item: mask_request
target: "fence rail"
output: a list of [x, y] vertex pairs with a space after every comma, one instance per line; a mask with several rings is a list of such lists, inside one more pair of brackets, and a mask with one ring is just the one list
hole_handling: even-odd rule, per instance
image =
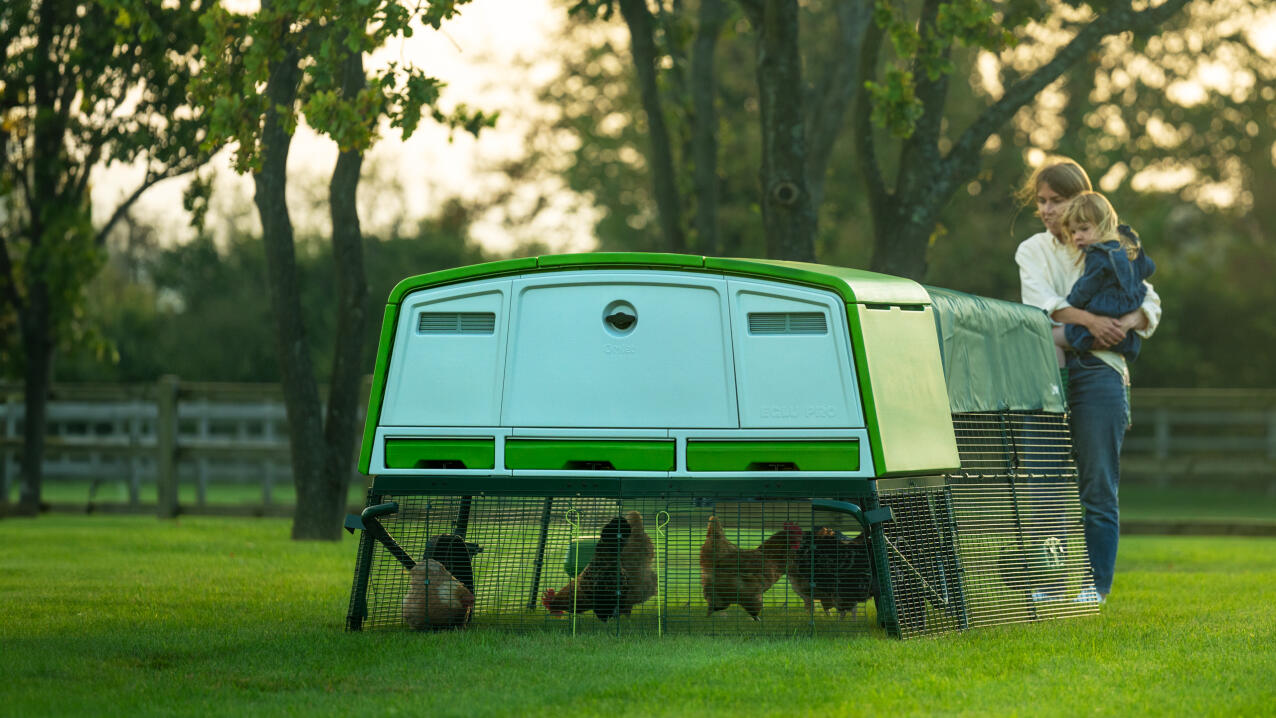
[[1163, 485], [1192, 483], [1260, 491], [1276, 496], [1276, 390], [1197, 389], [1135, 389], [1132, 396], [1133, 425], [1126, 439], [1122, 459], [1122, 479]]
[[[279, 385], [185, 382], [167, 376], [156, 383], [128, 385], [64, 384], [52, 386], [47, 410], [44, 473], [46, 487], [68, 484], [87, 486], [86, 504], [92, 507], [102, 486], [123, 484], [127, 491], [127, 508], [137, 510], [143, 506], [143, 493], [153, 491], [156, 510], [161, 516], [173, 516], [182, 511], [217, 512], [225, 509], [210, 502], [210, 489], [234, 487], [260, 490], [254, 513], [280, 513], [278, 490], [292, 488], [286, 409]], [[17, 481], [25, 415], [21, 385], [0, 384], [0, 489], [8, 493]], [[193, 505], [182, 505], [183, 488], [194, 489]], [[232, 493], [242, 502], [243, 490]], [[356, 429], [362, 432], [362, 413]]]
[[[144, 493], [155, 492], [156, 512], [167, 517], [182, 511], [222, 511], [209, 496], [232, 486], [260, 497], [253, 501], [256, 513], [279, 513], [283, 508], [278, 495], [292, 486], [286, 413], [279, 385], [185, 382], [168, 376], [153, 384], [121, 385], [62, 384], [51, 387], [44, 466], [46, 485], [71, 484], [87, 486], [86, 504], [92, 506], [102, 486], [123, 484], [127, 490], [127, 509], [140, 510]], [[1123, 481], [1161, 485], [1204, 484], [1276, 494], [1276, 390], [1135, 389], [1132, 396], [1133, 422], [1122, 457]], [[24, 414], [21, 385], [0, 384], [0, 488], [7, 492], [17, 480]], [[193, 504], [182, 505], [186, 498], [193, 492]], [[356, 473], [351, 483], [362, 483]]]

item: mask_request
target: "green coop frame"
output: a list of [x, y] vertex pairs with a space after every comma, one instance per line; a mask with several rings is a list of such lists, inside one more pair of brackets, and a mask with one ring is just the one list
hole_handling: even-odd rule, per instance
[[[385, 309], [358, 468], [370, 477], [367, 510], [347, 519], [347, 529], [362, 530], [347, 620], [349, 630], [404, 627], [400, 614], [411, 566], [427, 554], [430, 538], [450, 533], [474, 545], [472, 628], [622, 633], [814, 634], [870, 633], [876, 625], [897, 638], [939, 634], [987, 625], [1092, 614], [1098, 607], [1067, 600], [1089, 582], [1067, 418], [1047, 317], [1036, 309], [860, 270], [794, 262], [637, 253], [591, 253], [523, 258], [458, 268], [404, 279], [391, 293]], [[397, 341], [404, 341], [405, 308], [412, 297], [503, 280], [660, 276], [756, 282], [834, 296], [844, 336], [863, 426], [819, 430], [677, 431], [536, 430], [524, 435], [499, 428], [447, 435], [391, 436], [382, 422]], [[636, 513], [651, 540], [657, 593], [609, 622], [580, 613], [551, 614], [546, 591], [576, 580], [564, 557], [585, 556], [601, 529]], [[711, 616], [701, 594], [707, 574], [730, 576], [734, 567], [701, 559], [710, 515], [735, 547], [753, 550], [795, 525], [804, 542], [789, 546], [783, 576], [765, 588], [758, 621], [738, 604]], [[825, 528], [844, 538], [845, 556], [868, 556], [856, 569], [872, 582], [848, 612], [810, 594], [854, 581], [824, 576], [814, 535]]]

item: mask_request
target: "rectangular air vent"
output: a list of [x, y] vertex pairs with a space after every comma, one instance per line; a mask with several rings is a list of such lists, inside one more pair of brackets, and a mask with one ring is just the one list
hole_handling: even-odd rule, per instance
[[793, 334], [826, 334], [828, 330], [825, 315], [819, 312], [804, 312], [800, 313], [748, 313], [748, 325], [750, 334], [780, 335]]
[[495, 326], [495, 314], [490, 312], [472, 312], [468, 313], [456, 312], [424, 312], [419, 315], [418, 332], [436, 334], [440, 333], [463, 334], [493, 334]]

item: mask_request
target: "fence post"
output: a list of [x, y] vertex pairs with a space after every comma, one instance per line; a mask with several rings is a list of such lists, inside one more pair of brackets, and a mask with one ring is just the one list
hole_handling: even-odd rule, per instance
[[1270, 460], [1276, 460], [1276, 409], [1268, 411], [1267, 434], [1267, 458]]
[[1170, 432], [1169, 411], [1163, 407], [1157, 409], [1154, 414], [1154, 457], [1159, 460], [1164, 460], [1168, 458], [1170, 443]]
[[159, 379], [156, 388], [157, 415], [156, 440], [157, 513], [159, 518], [175, 518], [179, 513], [177, 463], [178, 417], [177, 407], [179, 378], [175, 376], [165, 375]]
[[[10, 453], [7, 447], [7, 442], [0, 441], [0, 514], [7, 513], [10, 491], [10, 480], [8, 466]], [[0, 440], [6, 440], [11, 438], [12, 430], [11, 410], [8, 400], [8, 393], [0, 388]]]

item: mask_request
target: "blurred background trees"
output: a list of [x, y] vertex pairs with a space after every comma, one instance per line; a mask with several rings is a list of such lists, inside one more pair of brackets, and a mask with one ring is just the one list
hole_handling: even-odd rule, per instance
[[[927, 283], [1017, 300], [1013, 247], [1038, 227], [1031, 211], [1015, 208], [1008, 194], [1046, 152], [1081, 160], [1127, 221], [1140, 230], [1159, 266], [1155, 282], [1168, 303], [1165, 323], [1134, 371], [1141, 386], [1268, 385], [1267, 373], [1229, 345], [1271, 347], [1276, 335], [1268, 314], [1276, 207], [1262, 198], [1276, 196], [1273, 145], [1276, 141], [1276, 60], [1270, 8], [1254, 0], [1195, 0], [1149, 37], [1119, 34], [1108, 37], [990, 135], [980, 151], [978, 171], [940, 209], [924, 249]], [[548, 120], [529, 126], [522, 155], [495, 171], [533, 189], [555, 176], [598, 209], [594, 231], [600, 250], [667, 250], [654, 191], [648, 119], [655, 106], [664, 117], [679, 206], [678, 221], [688, 251], [733, 256], [767, 255], [758, 190], [761, 143], [753, 29], [736, 3], [664, 2], [647, 5], [657, 96], [645, 98], [629, 43], [635, 29], [620, 12], [602, 13], [605, 2], [563, 2], [558, 6], [569, 20], [552, 45], [561, 57], [560, 70], [539, 89]], [[269, 355], [264, 260], [253, 223], [223, 218], [217, 242], [208, 231], [188, 245], [172, 245], [141, 218], [129, 217], [113, 229], [109, 258], [78, 311], [84, 335], [108, 340], [80, 345], [58, 370], [58, 379], [146, 380], [167, 368], [185, 377], [236, 380], [278, 380]], [[936, 147], [942, 150], [1011, 84], [1064, 45], [1094, 14], [1063, 6], [1019, 27], [1019, 42], [999, 48], [957, 44], [950, 53], [951, 79]], [[368, 306], [375, 308], [401, 275], [496, 257], [472, 239], [474, 221], [515, 194], [506, 191], [481, 202], [460, 199], [441, 204], [427, 220], [398, 219], [367, 242]], [[814, 247], [818, 261], [868, 268], [877, 238], [848, 108], [828, 150], [818, 154], [825, 168]], [[829, 97], [848, 24], [836, 14], [845, 4], [812, 1], [801, 5], [802, 50], [807, 60], [807, 98]], [[336, 271], [318, 234], [298, 239], [301, 300], [314, 336], [306, 337], [325, 381], [336, 319], [321, 305]], [[712, 222], [700, 221], [706, 160], [697, 161], [696, 136], [705, 137], [706, 113], [712, 129]], [[535, 221], [549, 201], [503, 215], [512, 232]], [[710, 105], [693, 90], [698, 65], [712, 68]], [[17, 377], [17, 334], [4, 331], [6, 373]], [[374, 329], [365, 329], [360, 349], [364, 372], [370, 368]], [[387, 180], [374, 191], [383, 196], [412, 192]], [[0, 326], [16, 329], [14, 310], [6, 303]], [[223, 336], [232, 331], [239, 337], [232, 352]], [[326, 211], [326, 200], [316, 193], [315, 211]]]
[[[1276, 282], [1276, 43], [1276, 9], [1259, 0], [1175, 0], [1136, 10], [1128, 2], [1042, 3], [1029, 0], [877, 3], [825, 0], [557, 0], [562, 31], [544, 44], [558, 69], [538, 83], [539, 109], [525, 114], [521, 151], [490, 171], [504, 182], [477, 200], [439, 166], [439, 185], [455, 193], [420, 216], [393, 217], [334, 248], [335, 231], [359, 228], [352, 202], [360, 183], [379, 208], [403, 205], [422, 189], [394, 182], [394, 167], [353, 163], [353, 155], [393, 125], [430, 119], [472, 130], [491, 122], [483, 113], [438, 111], [438, 83], [425, 74], [396, 75], [416, 99], [396, 104], [382, 67], [356, 72], [373, 83], [346, 85], [350, 62], [404, 19], [396, 2], [342, 4], [344, 21], [381, 11], [391, 22], [349, 46], [329, 21], [300, 45], [298, 93], [276, 122], [286, 134], [305, 121], [334, 138], [347, 158], [343, 182], [306, 188], [308, 217], [292, 243], [300, 340], [316, 382], [330, 382], [341, 347], [350, 352], [343, 387], [371, 368], [377, 322], [342, 324], [341, 311], [375, 317], [391, 287], [404, 276], [501, 257], [476, 241], [476, 227], [496, 216], [509, 236], [534, 237], [511, 253], [536, 255], [561, 238], [530, 233], [571, 194], [593, 210], [592, 234], [600, 250], [682, 251], [723, 256], [795, 256], [768, 239], [765, 160], [767, 96], [758, 57], [769, 13], [795, 11], [800, 66], [786, 103], [801, 106], [800, 121], [783, 120], [805, 154], [795, 189], [811, 203], [809, 247], [816, 261], [897, 272], [940, 286], [1017, 301], [1016, 243], [1039, 229], [1031, 209], [1017, 209], [1009, 195], [1034, 164], [1055, 153], [1080, 160], [1158, 262], [1155, 283], [1167, 306], [1162, 327], [1132, 371], [1139, 386], [1271, 387], [1261, 356], [1276, 352]], [[138, 190], [199, 163], [209, 107], [220, 113], [216, 135], [247, 149], [239, 168], [258, 173], [258, 137], [268, 110], [252, 90], [268, 84], [257, 72], [243, 18], [225, 13], [203, 30], [194, 24], [203, 5], [114, 0], [57, 19], [61, 5], [25, 0], [0, 6], [0, 248], [0, 372], [22, 380], [34, 348], [58, 347], [57, 380], [149, 381], [166, 372], [203, 380], [280, 381], [279, 320], [271, 314], [273, 277], [262, 229], [245, 214], [246, 196], [213, 208], [192, 241], [178, 242], [126, 202], [94, 223], [88, 211], [92, 168], [110, 160], [153, 161]], [[189, 80], [211, 66], [193, 50], [204, 31], [238, 38], [222, 48], [225, 74], [206, 77], [200, 101], [191, 103]], [[32, 299], [49, 292], [44, 339], [26, 337]], [[302, 30], [270, 23], [276, 46]], [[465, 3], [429, 2], [440, 21]], [[206, 176], [192, 186], [197, 200], [211, 184]], [[359, 264], [342, 252], [356, 244], [363, 250]], [[306, 9], [281, 0], [268, 7]]]
[[[135, 0], [104, 2], [45, 2], [14, 0], [0, 5], [0, 330], [0, 370], [23, 379], [26, 416], [21, 464], [22, 486], [17, 512], [30, 515], [39, 512], [46, 398], [58, 348], [93, 340], [95, 327], [83, 321], [86, 286], [102, 265], [105, 237], [134, 202], [155, 183], [193, 171], [207, 161], [216, 144], [205, 145], [203, 109], [189, 102], [187, 87], [196, 69], [202, 7], [189, 1], [161, 4]], [[115, 162], [141, 164], [144, 173], [100, 224], [94, 225], [91, 208], [93, 181], [103, 165]]]

